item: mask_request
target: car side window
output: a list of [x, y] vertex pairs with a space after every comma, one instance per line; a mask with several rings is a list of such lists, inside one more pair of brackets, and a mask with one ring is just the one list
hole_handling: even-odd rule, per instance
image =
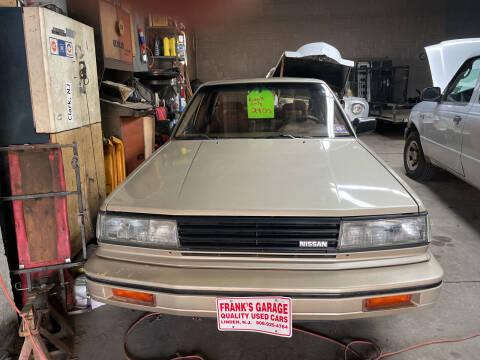
[[456, 76], [453, 81], [449, 84], [443, 96], [443, 101], [449, 102], [462, 103], [468, 103], [470, 100], [478, 80], [480, 72], [480, 58], [473, 58], [464, 63], [458, 72]]

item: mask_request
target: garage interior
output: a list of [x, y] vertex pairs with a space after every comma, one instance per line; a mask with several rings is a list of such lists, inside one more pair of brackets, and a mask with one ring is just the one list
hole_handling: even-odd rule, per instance
[[[24, 359], [381, 359], [379, 350], [395, 359], [478, 359], [480, 348], [480, 193], [478, 188], [439, 168], [430, 181], [417, 181], [407, 176], [404, 164], [405, 131], [411, 109], [421, 101], [422, 89], [433, 86], [425, 47], [449, 40], [479, 38], [480, 3], [471, 0], [383, 1], [324, 0], [315, 2], [309, 1], [266, 0], [181, 2], [105, 0], [0, 0], [0, 26], [4, 35], [0, 99], [3, 117], [0, 123], [0, 274], [4, 286], [0, 291], [0, 360]], [[431, 230], [429, 248], [444, 270], [442, 290], [434, 306], [417, 311], [380, 317], [343, 320], [293, 321], [293, 336], [286, 338], [249, 332], [219, 332], [216, 319], [159, 314], [142, 319], [148, 312], [104, 304], [89, 297], [83, 265], [97, 248], [96, 219], [106, 197], [158, 150], [169, 144], [172, 132], [197, 89], [206, 82], [233, 79], [264, 78], [272, 67], [280, 66], [284, 51], [295, 51], [304, 44], [324, 42], [338, 49], [342, 58], [355, 62], [347, 81], [352, 96], [365, 97], [372, 117], [377, 119], [376, 129], [357, 137], [382, 160], [419, 196], [428, 211]], [[370, 80], [367, 92], [362, 93], [361, 74], [378, 75], [379, 83]], [[68, 119], [55, 119], [56, 105], [63, 108]], [[353, 341], [368, 341], [352, 345], [358, 356], [344, 348]], [[397, 354], [392, 353], [418, 344], [423, 345]], [[148, 186], [161, 186], [153, 178]], [[72, 98], [70, 86], [80, 95]], [[438, 340], [456, 341], [429, 345]]]

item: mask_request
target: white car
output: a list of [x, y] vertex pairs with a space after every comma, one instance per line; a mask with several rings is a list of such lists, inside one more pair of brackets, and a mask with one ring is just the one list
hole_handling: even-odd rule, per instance
[[439, 44], [431, 46], [425, 48], [428, 58], [434, 87], [424, 89], [422, 93], [422, 102], [418, 104], [412, 109], [405, 133], [404, 164], [407, 175], [416, 180], [426, 180], [432, 177], [435, 169], [435, 165], [448, 171], [476, 187], [480, 189], [480, 61], [480, 38], [445, 41]]

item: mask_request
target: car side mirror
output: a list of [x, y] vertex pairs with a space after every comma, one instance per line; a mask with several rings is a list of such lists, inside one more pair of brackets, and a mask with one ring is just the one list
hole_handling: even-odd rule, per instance
[[354, 129], [357, 134], [362, 133], [374, 131], [376, 128], [377, 120], [375, 119], [370, 119], [372, 118], [361, 120], [357, 118], [353, 120], [352, 125]]
[[437, 102], [440, 100], [441, 96], [441, 89], [438, 87], [430, 87], [425, 89], [424, 88], [421, 94], [421, 101], [428, 101]]

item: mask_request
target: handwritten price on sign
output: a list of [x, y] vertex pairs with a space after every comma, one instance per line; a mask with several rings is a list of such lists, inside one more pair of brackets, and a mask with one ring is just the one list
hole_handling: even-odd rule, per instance
[[254, 107], [251, 109], [254, 114], [272, 114], [272, 110], [268, 108]]
[[253, 89], [247, 96], [247, 105], [248, 117], [249, 119], [262, 118], [274, 118], [274, 94], [270, 90], [266, 89]]

